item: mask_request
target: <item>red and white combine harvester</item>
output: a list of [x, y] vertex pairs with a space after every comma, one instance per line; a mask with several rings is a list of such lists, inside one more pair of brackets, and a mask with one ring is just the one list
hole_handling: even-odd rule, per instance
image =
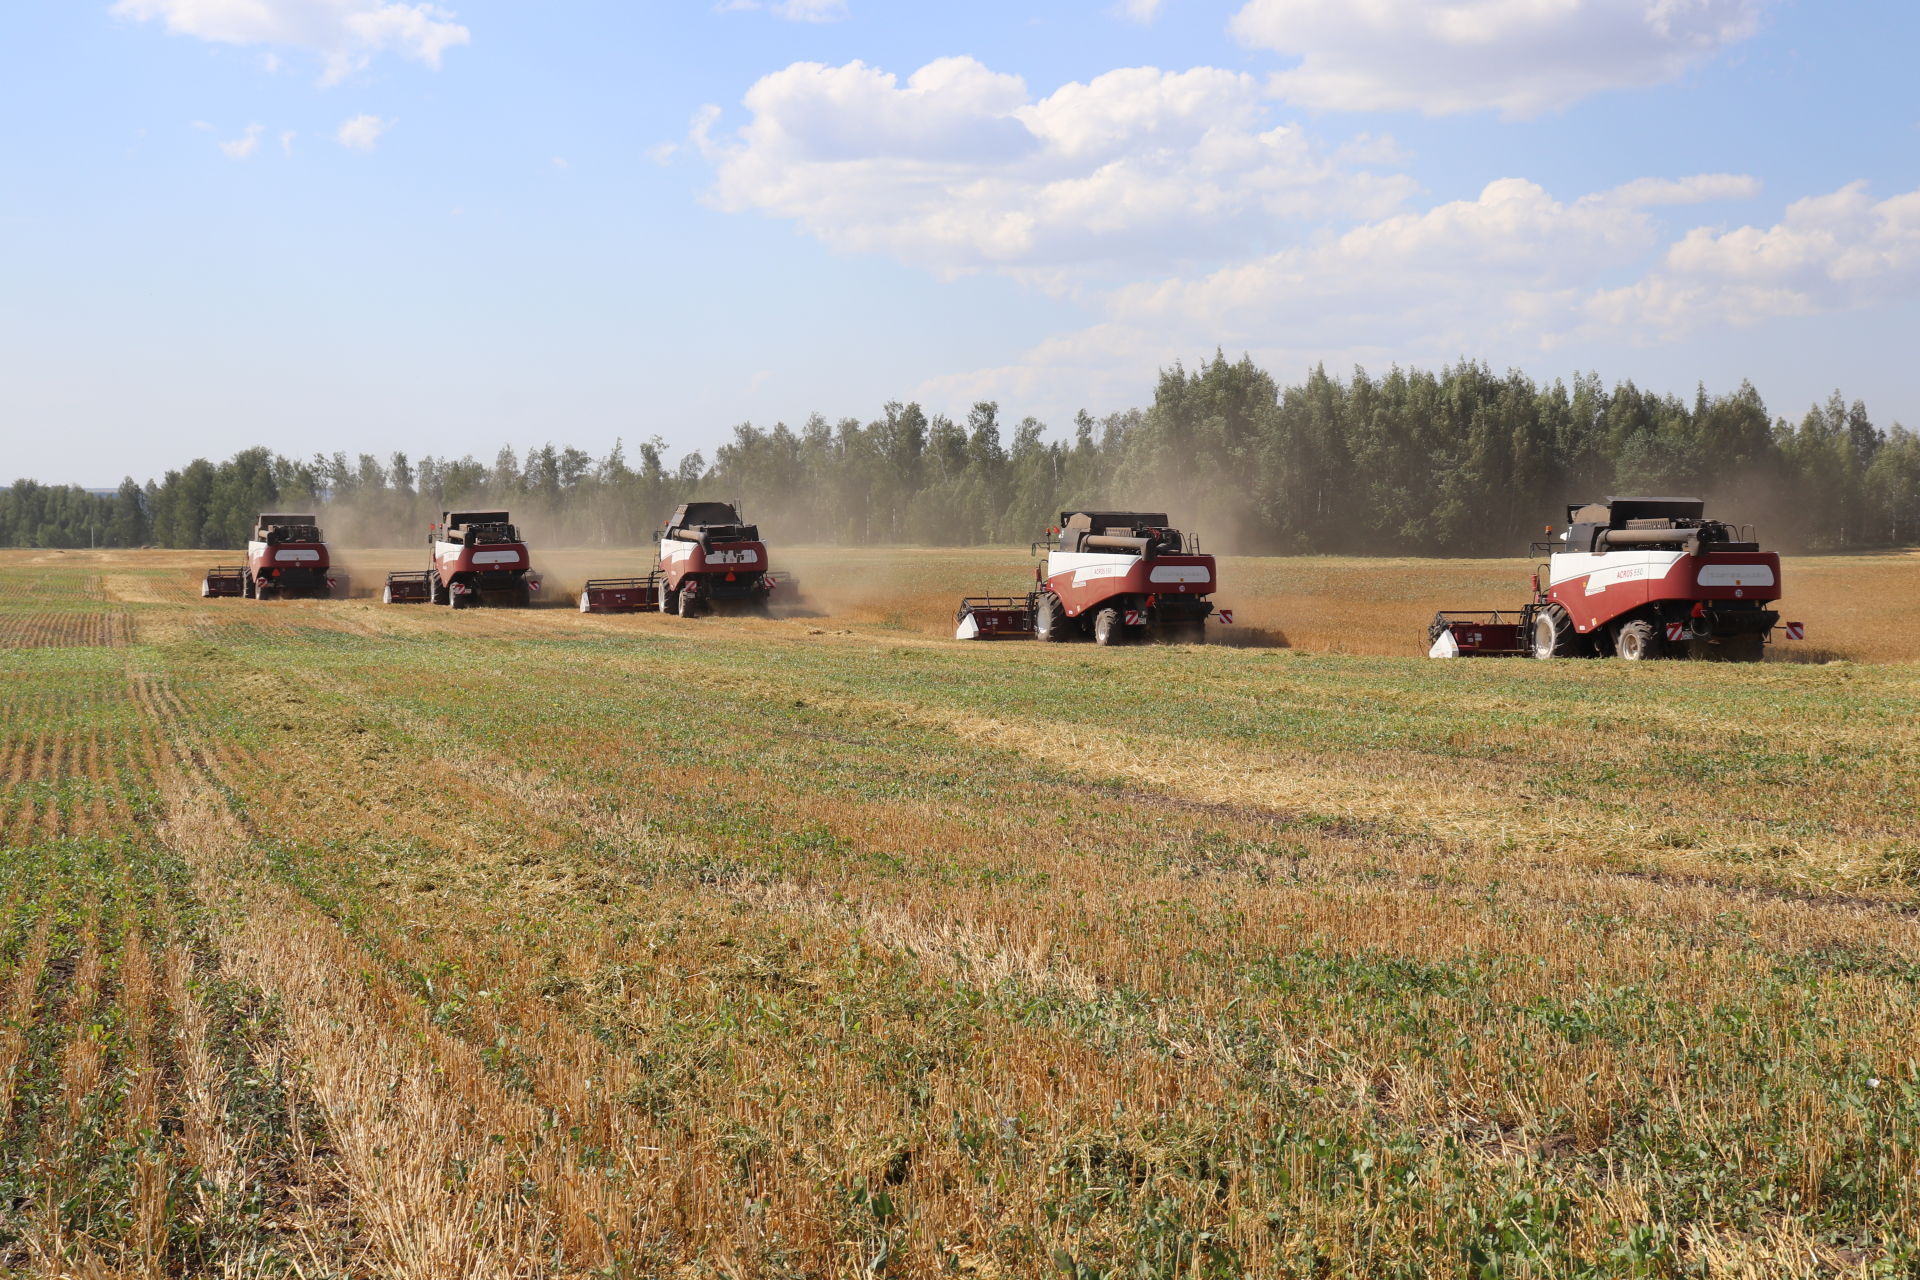
[[[1747, 662], [1760, 661], [1780, 615], [1769, 606], [1781, 595], [1779, 555], [1761, 550], [1749, 529], [1705, 518], [1703, 499], [1682, 497], [1610, 497], [1603, 502], [1568, 508], [1568, 527], [1557, 542], [1533, 543], [1535, 551], [1550, 549], [1549, 561], [1533, 577], [1535, 600], [1514, 611], [1441, 611], [1429, 626], [1430, 657], [1532, 655], [1540, 659], [1613, 654], [1628, 660], [1685, 657]], [[1803, 625], [1791, 621], [1784, 626], [1789, 639], [1803, 638]]]
[[389, 573], [383, 595], [385, 603], [434, 603], [458, 609], [478, 605], [527, 606], [541, 585], [532, 569], [528, 550], [507, 511], [450, 512], [429, 532], [430, 564], [426, 571]]
[[[1205, 622], [1215, 609], [1207, 597], [1216, 589], [1215, 559], [1199, 552], [1195, 542], [1170, 526], [1164, 512], [1062, 512], [1058, 528], [1051, 531], [1044, 568], [1036, 566], [1037, 589], [1025, 596], [963, 598], [956, 616], [956, 639], [1028, 636], [1055, 642], [1091, 638], [1101, 646], [1146, 639], [1193, 643], [1205, 642]], [[1216, 615], [1225, 623], [1232, 614], [1223, 609]]]
[[769, 554], [756, 526], [744, 523], [735, 505], [722, 502], [691, 502], [680, 505], [658, 536], [658, 569], [642, 577], [588, 580], [579, 598], [580, 612], [661, 611], [687, 617], [716, 612], [743, 612], [766, 616], [774, 591], [783, 585], [769, 570]]
[[214, 567], [203, 578], [202, 597], [243, 597], [264, 600], [275, 598], [327, 598], [348, 593], [346, 579], [332, 569], [329, 552], [313, 514], [260, 513], [252, 539], [248, 544], [245, 564]]

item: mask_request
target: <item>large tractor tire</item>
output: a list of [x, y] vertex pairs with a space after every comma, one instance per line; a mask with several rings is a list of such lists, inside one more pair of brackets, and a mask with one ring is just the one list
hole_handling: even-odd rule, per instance
[[1615, 653], [1620, 659], [1632, 661], [1649, 660], [1666, 656], [1666, 649], [1663, 637], [1653, 622], [1643, 619], [1636, 619], [1622, 625], [1615, 637]]
[[1536, 659], [1564, 658], [1577, 656], [1583, 651], [1584, 639], [1576, 631], [1570, 616], [1560, 605], [1549, 605], [1534, 613], [1532, 653]]
[[1207, 630], [1204, 621], [1184, 621], [1182, 622], [1161, 624], [1158, 630], [1158, 638], [1162, 643], [1203, 645], [1208, 642]]
[[1058, 597], [1049, 592], [1042, 592], [1036, 606], [1035, 627], [1036, 638], [1045, 642], [1063, 642], [1069, 639], [1073, 623], [1066, 615], [1062, 604]]
[[465, 593], [456, 590], [457, 583], [447, 583], [445, 589], [445, 603], [451, 609], [460, 609], [465, 607]]
[[1116, 607], [1108, 606], [1102, 608], [1096, 613], [1093, 624], [1093, 636], [1096, 644], [1103, 646], [1111, 646], [1122, 642], [1125, 637], [1125, 629], [1120, 612]]
[[520, 581], [507, 594], [507, 603], [515, 607], [527, 608], [532, 605], [532, 593], [526, 582]]
[[256, 580], [250, 572], [242, 577], [242, 598], [254, 599], [256, 595]]
[[697, 592], [689, 592], [683, 588], [680, 592], [675, 593], [677, 613], [681, 618], [692, 618], [696, 616], [699, 608], [699, 601]]
[[274, 589], [267, 581], [255, 580], [254, 599], [261, 601], [265, 601], [273, 597]]

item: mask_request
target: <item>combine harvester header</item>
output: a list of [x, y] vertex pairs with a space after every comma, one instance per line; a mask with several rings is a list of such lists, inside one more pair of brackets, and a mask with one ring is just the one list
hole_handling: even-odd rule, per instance
[[[1430, 657], [1511, 656], [1529, 653], [1538, 658], [1615, 655], [1628, 660], [1683, 657], [1759, 662], [1781, 615], [1769, 606], [1780, 596], [1780, 563], [1777, 553], [1762, 551], [1750, 531], [1704, 517], [1704, 500], [1687, 497], [1609, 497], [1603, 502], [1568, 507], [1568, 527], [1558, 541], [1532, 544], [1551, 553], [1533, 579], [1534, 601], [1513, 610], [1440, 611], [1429, 626]], [[1789, 639], [1802, 639], [1805, 627], [1792, 621], [1784, 629]]]
[[428, 533], [429, 565], [426, 571], [389, 573], [383, 595], [385, 603], [434, 603], [458, 609], [479, 604], [526, 607], [541, 585], [531, 567], [530, 554], [508, 511], [491, 511], [443, 511], [441, 521]]
[[[1208, 598], [1216, 586], [1214, 557], [1201, 553], [1194, 541], [1171, 526], [1164, 512], [1061, 512], [1059, 527], [1047, 531], [1050, 541], [1044, 567], [1035, 566], [1036, 589], [1025, 597], [989, 596], [963, 598], [956, 616], [955, 638], [1033, 637], [1053, 643], [1088, 638], [1103, 646], [1151, 638], [1174, 642], [1204, 643], [1206, 619], [1215, 612]], [[1224, 623], [1232, 616], [1224, 609], [1218, 615]]]
[[332, 569], [329, 552], [314, 514], [263, 513], [258, 516], [252, 540], [248, 543], [245, 564], [217, 566], [204, 575], [201, 593], [205, 598], [242, 597], [266, 600], [278, 597], [328, 598], [347, 595], [347, 579]]
[[580, 612], [665, 612], [687, 617], [719, 611], [750, 613], [766, 617], [773, 593], [783, 586], [792, 589], [792, 579], [778, 580], [770, 571], [769, 553], [756, 525], [744, 523], [735, 504], [720, 502], [691, 502], [681, 504], [658, 535], [658, 569], [644, 577], [589, 579], [579, 597]]

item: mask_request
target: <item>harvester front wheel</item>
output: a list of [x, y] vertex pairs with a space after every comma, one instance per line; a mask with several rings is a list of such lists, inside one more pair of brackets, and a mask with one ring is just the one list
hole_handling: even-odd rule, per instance
[[1653, 659], [1664, 656], [1664, 645], [1652, 622], [1642, 619], [1627, 622], [1620, 627], [1615, 639], [1615, 652], [1620, 659], [1632, 661]]
[[1050, 592], [1042, 592], [1035, 610], [1035, 637], [1044, 642], [1062, 642], [1068, 639], [1070, 623], [1066, 617], [1060, 600]]
[[1096, 644], [1103, 646], [1111, 646], [1121, 641], [1124, 636], [1123, 625], [1119, 610], [1112, 607], [1104, 607], [1096, 613], [1093, 625], [1093, 633]]
[[1539, 659], [1562, 658], [1576, 656], [1579, 651], [1580, 639], [1569, 614], [1560, 605], [1550, 605], [1536, 612], [1533, 627], [1533, 656]]

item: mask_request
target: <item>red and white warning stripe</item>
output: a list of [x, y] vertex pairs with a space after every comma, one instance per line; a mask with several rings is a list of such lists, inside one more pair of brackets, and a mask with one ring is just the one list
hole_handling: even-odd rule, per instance
[[1139, 626], [1144, 624], [1144, 611], [1137, 610], [1125, 610], [1124, 617], [1125, 626]]
[[1805, 638], [1805, 628], [1802, 622], [1790, 621], [1785, 624], [1786, 638], [1792, 640], [1800, 640]]
[[1217, 616], [1222, 624], [1231, 624], [1233, 621], [1233, 613], [1232, 609], [1226, 608], [1217, 609]]
[[1686, 637], [1688, 628], [1685, 622], [1667, 622], [1666, 627], [1666, 637], [1669, 642], [1678, 642]]

